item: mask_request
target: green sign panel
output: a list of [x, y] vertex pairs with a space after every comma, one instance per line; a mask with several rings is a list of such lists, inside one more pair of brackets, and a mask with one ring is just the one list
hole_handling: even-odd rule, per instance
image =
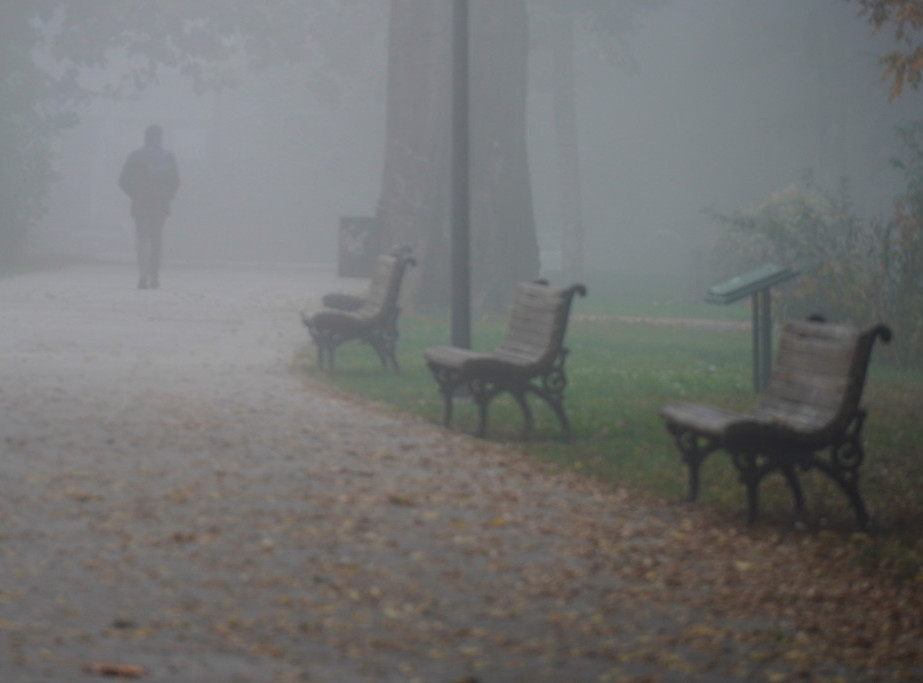
[[798, 272], [786, 267], [782, 267], [772, 264], [765, 264], [755, 269], [734, 277], [722, 283], [713, 286], [707, 291], [706, 300], [711, 303], [722, 304], [727, 304], [797, 276]]

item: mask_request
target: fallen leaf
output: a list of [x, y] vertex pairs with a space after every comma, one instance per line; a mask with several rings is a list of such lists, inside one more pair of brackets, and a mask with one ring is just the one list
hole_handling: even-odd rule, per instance
[[102, 676], [118, 677], [123, 678], [140, 678], [146, 676], [149, 672], [143, 667], [135, 665], [111, 663], [91, 663], [86, 665], [85, 670], [89, 673]]

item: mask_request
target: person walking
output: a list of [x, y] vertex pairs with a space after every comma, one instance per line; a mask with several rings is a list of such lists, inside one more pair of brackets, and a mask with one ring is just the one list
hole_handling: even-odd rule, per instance
[[178, 190], [180, 181], [177, 163], [173, 154], [162, 148], [163, 129], [158, 125], [152, 123], [145, 131], [144, 146], [130, 153], [122, 169], [119, 180], [120, 188], [131, 198], [131, 212], [135, 225], [139, 277], [138, 289], [159, 288], [159, 274], [162, 256], [163, 232], [167, 217], [170, 213], [170, 205]]

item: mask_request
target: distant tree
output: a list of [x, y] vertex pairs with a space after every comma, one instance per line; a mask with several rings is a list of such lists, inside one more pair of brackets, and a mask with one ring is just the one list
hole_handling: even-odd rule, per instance
[[916, 90], [919, 86], [923, 69], [923, 44], [920, 33], [923, 28], [923, 0], [857, 0], [861, 8], [860, 13], [878, 30], [887, 25], [893, 26], [896, 38], [905, 46], [901, 49], [897, 49], [882, 57], [881, 62], [885, 69], [882, 79], [891, 81], [890, 100], [894, 99], [902, 94], [905, 85], [909, 85]]
[[52, 178], [51, 143], [56, 133], [74, 120], [66, 112], [76, 93], [72, 72], [55, 77], [39, 68], [32, 59], [32, 51], [44, 41], [40, 21], [50, 19], [55, 3], [48, 1], [7, 0], [0, 7], [0, 160], [0, 263], [9, 263], [17, 257], [23, 245], [29, 226], [39, 219], [43, 213], [49, 186]]
[[[476, 309], [501, 307], [508, 300], [515, 283], [538, 276], [539, 263], [526, 144], [526, 109], [528, 48], [528, 24], [524, 0], [473, 0], [470, 4], [471, 67], [470, 72], [472, 283], [473, 304]], [[450, 252], [449, 245], [451, 34], [451, 3], [428, 0], [392, 0], [390, 7], [386, 142], [379, 215], [383, 228], [383, 244], [412, 243], [421, 259], [416, 289], [422, 304], [446, 303], [448, 299]]]
[[577, 84], [575, 31], [579, 31], [581, 37], [590, 37], [597, 53], [614, 63], [630, 64], [630, 52], [627, 48], [627, 38], [639, 28], [639, 19], [645, 13], [658, 9], [666, 4], [666, 0], [528, 0], [534, 21], [540, 32], [536, 46], [546, 47], [551, 59], [551, 77], [558, 187], [558, 204], [564, 277], [569, 281], [584, 280], [585, 236], [582, 208], [582, 190], [577, 120]]
[[[923, 306], [923, 289], [920, 284], [923, 273], [923, 121], [917, 119], [898, 128], [898, 135], [904, 147], [902, 157], [892, 160], [892, 165], [902, 173], [906, 188], [895, 198], [891, 220], [880, 225], [876, 232], [880, 242], [881, 275], [879, 288], [883, 293], [882, 316], [899, 326], [898, 333], [903, 341], [903, 360], [919, 366], [923, 353], [923, 326], [920, 322], [919, 312]], [[902, 94], [906, 85], [918, 90], [923, 76], [923, 0], [858, 0], [861, 7], [860, 13], [878, 30], [885, 26], [891, 26], [901, 46], [880, 59], [884, 68], [883, 79], [891, 80], [889, 99], [893, 100]]]
[[104, 68], [119, 53], [130, 57], [130, 67], [102, 94], [119, 96], [145, 86], [156, 79], [160, 69], [172, 69], [189, 78], [197, 91], [230, 85], [235, 79], [235, 66], [256, 69], [285, 64], [298, 64], [302, 66], [306, 84], [352, 67], [363, 52], [359, 41], [342, 39], [348, 34], [354, 37], [371, 24], [368, 18], [379, 16], [383, 9], [361, 0], [340, 0], [334, 3], [320, 0], [275, 0], [269, 3], [235, 0], [102, 0], [78, 3], [56, 0], [54, 55], [80, 68]]
[[[301, 86], [316, 86], [329, 91], [337, 73], [354, 68], [362, 53], [363, 40], [343, 40], [345, 33], [354, 37], [377, 23], [369, 20], [384, 11], [379, 4], [358, 0], [320, 1], [288, 0], [260, 3], [249, 0], [95, 0], [91, 2], [69, 2], [65, 0], [4, 0], [0, 7], [0, 150], [4, 162], [0, 169], [0, 259], [9, 260], [16, 254], [30, 225], [42, 216], [52, 173], [51, 141], [67, 126], [76, 122], [76, 105], [93, 97], [121, 98], [133, 96], [157, 79], [161, 69], [174, 70], [187, 77], [197, 92], [232, 85], [242, 68], [298, 63], [301, 67]], [[81, 76], [87, 70], [107, 75], [104, 86], [91, 88]]]

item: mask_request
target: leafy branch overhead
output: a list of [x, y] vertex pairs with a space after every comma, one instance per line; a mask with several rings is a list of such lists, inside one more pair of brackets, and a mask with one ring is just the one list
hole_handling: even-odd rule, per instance
[[890, 101], [902, 95], [905, 84], [915, 89], [919, 87], [923, 70], [923, 44], [920, 39], [920, 31], [923, 26], [923, 3], [919, 0], [858, 0], [861, 7], [860, 16], [864, 17], [878, 30], [887, 25], [893, 26], [895, 37], [902, 46], [881, 58], [880, 62], [885, 68], [882, 79], [891, 81]]
[[301, 63], [308, 73], [348, 70], [355, 67], [362, 50], [344, 51], [341, 40], [335, 39], [346, 31], [356, 35], [368, 30], [383, 8], [351, 0], [335, 3], [309, 3], [287, 0], [270, 3], [255, 3], [242, 0], [203, 0], [193, 3], [182, 0], [164, 0], [156, 3], [137, 0], [104, 0], [96, 3], [51, 3], [55, 10], [40, 17], [50, 28], [54, 57], [79, 68], [103, 69], [112, 65], [112, 59], [117, 55], [129, 57], [130, 68], [107, 94], [120, 95], [156, 81], [159, 67], [173, 69], [190, 78], [197, 91], [233, 85], [238, 67], [262, 68], [272, 65]]

